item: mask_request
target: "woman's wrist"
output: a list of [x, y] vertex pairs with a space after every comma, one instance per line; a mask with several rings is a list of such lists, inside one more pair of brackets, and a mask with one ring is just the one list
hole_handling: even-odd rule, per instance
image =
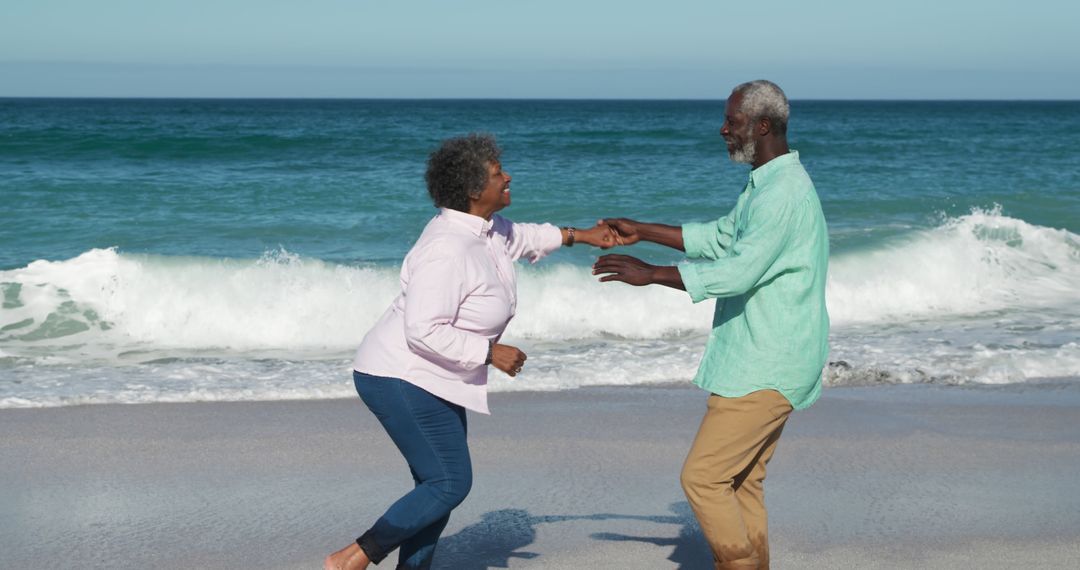
[[562, 228], [563, 232], [563, 245], [566, 247], [572, 247], [576, 243], [577, 239], [577, 230], [573, 227], [568, 226]]

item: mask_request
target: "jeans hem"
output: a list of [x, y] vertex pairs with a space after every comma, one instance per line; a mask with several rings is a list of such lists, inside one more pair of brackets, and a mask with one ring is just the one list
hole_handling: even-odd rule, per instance
[[373, 531], [369, 530], [356, 539], [356, 543], [365, 553], [372, 563], [378, 565], [389, 553], [384, 551], [375, 541], [371, 535]]

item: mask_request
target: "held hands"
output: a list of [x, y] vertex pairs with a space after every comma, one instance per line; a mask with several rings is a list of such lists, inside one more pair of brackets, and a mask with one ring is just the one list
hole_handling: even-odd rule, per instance
[[583, 243], [603, 249], [619, 246], [631, 245], [638, 242], [640, 238], [637, 227], [637, 222], [624, 218], [608, 218], [599, 220], [594, 227], [587, 229], [575, 230], [574, 243]]
[[601, 282], [620, 281], [637, 287], [654, 283], [654, 278], [657, 267], [646, 263], [634, 257], [617, 254], [607, 254], [600, 257], [593, 266], [593, 275], [604, 275], [599, 279]]
[[521, 370], [527, 357], [522, 351], [515, 347], [502, 344], [494, 344], [492, 348], [492, 365], [512, 377], [516, 376]]
[[614, 230], [603, 224], [598, 222], [596, 226], [588, 229], [581, 229], [575, 230], [575, 234], [574, 243], [582, 243], [594, 246], [603, 249], [608, 249], [617, 245], [617, 235]]
[[[593, 266], [593, 275], [604, 275], [600, 278], [600, 282], [619, 281], [636, 286], [641, 286], [653, 283], [653, 278], [656, 268], [632, 256], [616, 254], [608, 254], [600, 257]], [[636, 221], [625, 218], [606, 218], [598, 221], [596, 228], [602, 228], [607, 231], [614, 241], [614, 245], [631, 245], [640, 241], [640, 237]]]
[[606, 218], [598, 221], [598, 226], [607, 226], [615, 239], [615, 245], [631, 245], [638, 242], [640, 239], [637, 226], [639, 222], [625, 218]]
[[[656, 266], [646, 263], [635, 257], [617, 254], [607, 254], [600, 257], [593, 265], [593, 275], [600, 275], [600, 282], [618, 281], [635, 286], [658, 284], [685, 291], [685, 286], [678, 268], [673, 266]], [[606, 218], [598, 221], [598, 227], [605, 227], [612, 233], [617, 245], [631, 245], [643, 240], [653, 242], [682, 251], [685, 247], [681, 227], [642, 223], [626, 218]]]

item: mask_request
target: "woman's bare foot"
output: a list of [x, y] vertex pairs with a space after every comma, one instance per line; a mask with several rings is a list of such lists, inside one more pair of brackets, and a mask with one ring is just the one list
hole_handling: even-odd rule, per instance
[[348, 546], [326, 557], [324, 561], [324, 570], [365, 570], [371, 562], [365, 552], [354, 542]]

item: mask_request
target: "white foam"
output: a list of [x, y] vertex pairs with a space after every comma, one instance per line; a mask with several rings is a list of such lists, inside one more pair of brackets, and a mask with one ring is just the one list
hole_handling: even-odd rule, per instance
[[[19, 299], [23, 306], [0, 312], [0, 328], [33, 319], [33, 325], [10, 330], [0, 339], [12, 353], [21, 346], [69, 346], [83, 354], [97, 346], [104, 353], [120, 354], [126, 350], [203, 349], [238, 351], [285, 349], [301, 354], [341, 351], [355, 345], [384, 309], [398, 287], [394, 271], [335, 265], [282, 253], [247, 261], [131, 255], [121, 255], [113, 249], [89, 251], [71, 260], [57, 262], [37, 261], [24, 268], [0, 273], [0, 282], [21, 284]], [[72, 324], [54, 331], [43, 325], [50, 319]]]
[[[347, 267], [279, 252], [256, 261], [223, 260], [118, 254], [114, 249], [98, 249], [62, 262], [37, 261], [24, 268], [0, 273], [0, 282], [20, 284], [20, 306], [0, 312], [0, 328], [31, 320], [33, 324], [6, 331], [0, 338], [7, 351], [20, 354], [37, 347], [67, 347], [85, 356], [97, 349], [97, 356], [117, 355], [129, 350], [152, 351], [164, 349], [233, 351], [285, 351], [292, 354], [333, 353], [353, 349], [399, 291], [397, 268]], [[599, 284], [585, 267], [557, 266], [538, 271], [522, 270], [519, 312], [508, 334], [520, 338], [559, 339], [607, 336], [626, 338], [658, 338], [707, 328], [712, 307], [687, 303], [684, 294], [671, 290]]]
[[880, 322], [981, 313], [1004, 309], [1037, 308], [1057, 308], [1074, 310], [1080, 283], [1080, 237], [1065, 230], [1034, 226], [1021, 220], [1001, 215], [1000, 208], [988, 211], [976, 210], [969, 215], [947, 220], [938, 227], [916, 233], [883, 248], [838, 256], [831, 260], [827, 295], [829, 311], [834, 324]]
[[[0, 283], [21, 284], [18, 300], [23, 306], [0, 310], [0, 329], [33, 319], [33, 324], [0, 332], [0, 349], [14, 355], [27, 346], [107, 346], [117, 353], [127, 350], [183, 349], [235, 351], [284, 351], [298, 355], [329, 354], [353, 348], [398, 292], [398, 268], [342, 266], [277, 251], [258, 260], [231, 260], [119, 254], [114, 249], [96, 249], [64, 262], [37, 261], [21, 269], [0, 272]], [[834, 325], [947, 317], [1006, 309], [1045, 308], [1075, 311], [1076, 291], [1080, 290], [1080, 236], [1061, 230], [1040, 227], [993, 212], [974, 212], [876, 250], [839, 256], [831, 261], [828, 303]], [[685, 293], [661, 287], [636, 288], [621, 284], [600, 284], [586, 267], [562, 265], [519, 268], [519, 311], [508, 332], [511, 337], [556, 340], [597, 338], [659, 339], [708, 330], [713, 303], [690, 304]]]
[[676, 336], [689, 332], [705, 332], [712, 320], [713, 303], [692, 304], [685, 293], [664, 287], [635, 287], [619, 283], [600, 283], [588, 268], [563, 265], [523, 272], [519, 281], [518, 313], [507, 332], [508, 336], [536, 339], [570, 339], [608, 337], [631, 339], [655, 339]]
[[[37, 261], [23, 268], [0, 272], [5, 304], [0, 311], [0, 408], [114, 402], [246, 400], [338, 397], [350, 395], [348, 360], [358, 342], [398, 293], [398, 268], [331, 264], [278, 251], [254, 261], [122, 254], [113, 249], [94, 249], [67, 261]], [[834, 385], [885, 382], [998, 383], [1080, 375], [1080, 309], [1076, 304], [1080, 281], [1080, 237], [1066, 231], [1030, 225], [994, 210], [973, 212], [876, 249], [836, 256], [831, 262], [828, 301], [833, 323], [831, 360], [849, 363], [827, 369], [826, 382]], [[491, 390], [561, 390], [597, 384], [636, 384], [688, 380], [696, 369], [712, 315], [713, 303], [691, 304], [684, 293], [666, 288], [600, 284], [585, 266], [543, 265], [519, 267], [519, 309], [504, 338], [530, 352], [529, 371], [517, 380], [493, 373]]]
[[[0, 382], [0, 408], [50, 407], [87, 404], [128, 404], [158, 402], [186, 402], [296, 400], [356, 397], [351, 381], [351, 359], [304, 360], [216, 358], [186, 358], [111, 366], [60, 365], [24, 367], [4, 371], [3, 378], [13, 382]], [[489, 376], [490, 392], [527, 391], [556, 391], [596, 385], [641, 385], [684, 380], [692, 376], [700, 358], [703, 339], [695, 338], [678, 341], [596, 341], [572, 345], [554, 345], [524, 341], [517, 344], [529, 355], [527, 370], [513, 379], [494, 369]]]

